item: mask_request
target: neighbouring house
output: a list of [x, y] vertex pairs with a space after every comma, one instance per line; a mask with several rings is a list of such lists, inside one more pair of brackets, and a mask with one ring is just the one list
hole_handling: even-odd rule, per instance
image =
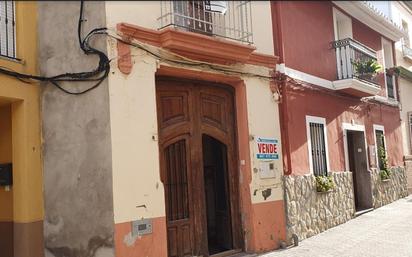
[[412, 23], [412, 5], [407, 1], [392, 1], [390, 7], [389, 17], [399, 24], [403, 29], [405, 34], [402, 39], [395, 44], [397, 66], [399, 70], [399, 77], [398, 81], [399, 85], [401, 108], [401, 124], [403, 140], [404, 159], [408, 184], [408, 192], [412, 194], [412, 100], [412, 47], [410, 39], [412, 35], [411, 33]]
[[389, 203], [407, 195], [406, 180], [403, 162], [402, 136], [398, 84], [396, 76], [388, 71], [396, 65], [394, 43], [404, 36], [403, 30], [375, 7], [373, 3], [357, 1], [309, 1], [305, 2], [285, 1], [276, 1], [271, 3], [272, 7], [274, 47], [280, 59], [276, 74], [278, 89], [281, 94], [280, 109], [284, 172], [285, 198], [288, 240], [295, 234], [300, 241], [349, 220], [357, 215]]
[[[278, 104], [278, 95], [274, 90], [273, 71], [279, 59], [274, 52], [271, 25], [271, 2], [237, 1], [164, 1], [124, 2], [84, 2], [82, 38], [94, 28], [107, 27], [106, 33], [94, 37], [89, 41], [109, 56], [111, 68], [108, 78], [98, 88], [79, 96], [66, 94], [53, 85], [45, 84], [41, 94], [42, 119], [44, 147], [44, 247], [46, 256], [119, 256], [153, 257], [210, 256], [226, 256], [244, 252], [260, 252], [276, 249], [286, 238], [282, 180], [283, 173]], [[98, 59], [84, 55], [78, 45], [77, 32], [81, 2], [38, 2], [39, 62], [41, 74], [49, 76], [66, 72], [91, 70], [97, 65]], [[64, 88], [74, 91], [84, 89], [83, 83], [62, 83]]]
[[[41, 142], [39, 96], [39, 83], [28, 84], [23, 81], [6, 76], [0, 71], [0, 257], [15, 257], [40, 256], [43, 251], [42, 231], [43, 223], [43, 195], [41, 157]], [[37, 73], [37, 63], [36, 2], [27, 2], [1, 1], [0, 6], [0, 67], [4, 70], [35, 74]]]

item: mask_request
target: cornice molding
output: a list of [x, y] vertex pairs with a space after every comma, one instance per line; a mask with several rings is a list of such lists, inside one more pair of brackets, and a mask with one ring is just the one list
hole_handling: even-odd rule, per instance
[[149, 29], [134, 25], [125, 23], [120, 23], [116, 25], [118, 33], [125, 39], [134, 39], [149, 44], [166, 49], [178, 54], [195, 60], [228, 65], [237, 63], [250, 64], [274, 69], [279, 59], [277, 56], [263, 54], [255, 52], [256, 48], [253, 46], [230, 41], [196, 33], [178, 30], [170, 27], [160, 30]]
[[380, 33], [386, 37], [396, 42], [401, 39], [404, 35], [404, 31], [394, 23], [385, 16], [377, 12], [373, 7], [362, 1], [333, 1], [334, 4], [346, 12], [372, 29]]

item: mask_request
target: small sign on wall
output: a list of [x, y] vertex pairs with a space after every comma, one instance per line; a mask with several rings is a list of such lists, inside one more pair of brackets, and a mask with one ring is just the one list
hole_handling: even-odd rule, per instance
[[266, 161], [273, 160], [277, 160], [279, 159], [278, 148], [278, 140], [272, 138], [256, 137], [257, 150], [256, 157], [259, 160], [268, 160]]

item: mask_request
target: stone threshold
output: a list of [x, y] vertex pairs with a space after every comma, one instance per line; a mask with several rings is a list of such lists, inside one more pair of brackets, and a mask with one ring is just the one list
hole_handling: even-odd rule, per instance
[[368, 208], [370, 209], [366, 209], [359, 211], [355, 213], [355, 217], [357, 217], [366, 213], [370, 212], [374, 210], [374, 208]]

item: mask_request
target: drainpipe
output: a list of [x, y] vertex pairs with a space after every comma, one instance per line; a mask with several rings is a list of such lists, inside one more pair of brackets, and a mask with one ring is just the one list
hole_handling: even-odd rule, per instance
[[[283, 163], [284, 175], [291, 175], [291, 164], [290, 151], [288, 127], [288, 117], [287, 94], [287, 83], [286, 81], [287, 77], [285, 73], [284, 48], [281, 13], [281, 1], [275, 1], [271, 2], [272, 22], [274, 53], [279, 57], [279, 61], [274, 72], [273, 77], [274, 84], [271, 88], [273, 94], [277, 93], [279, 98], [278, 104], [279, 110], [279, 117], [281, 133], [281, 139], [282, 145], [281, 145], [283, 157]], [[283, 205], [285, 214], [284, 219], [286, 238], [286, 245], [290, 244], [291, 239], [287, 238], [288, 230], [287, 216], [288, 216], [286, 197], [287, 197], [285, 183], [285, 177], [282, 175], [283, 189]], [[285, 242], [280, 241], [278, 245], [282, 248], [285, 248]]]
[[284, 174], [289, 176], [291, 173], [290, 144], [289, 146], [288, 120], [287, 89], [286, 76], [285, 74], [284, 47], [282, 25], [281, 12], [281, 1], [274, 1], [271, 5], [273, 29], [274, 41], [274, 45], [275, 55], [279, 56], [279, 65], [277, 65], [275, 73], [274, 78], [279, 95], [280, 100], [279, 103], [279, 112], [281, 131]]

